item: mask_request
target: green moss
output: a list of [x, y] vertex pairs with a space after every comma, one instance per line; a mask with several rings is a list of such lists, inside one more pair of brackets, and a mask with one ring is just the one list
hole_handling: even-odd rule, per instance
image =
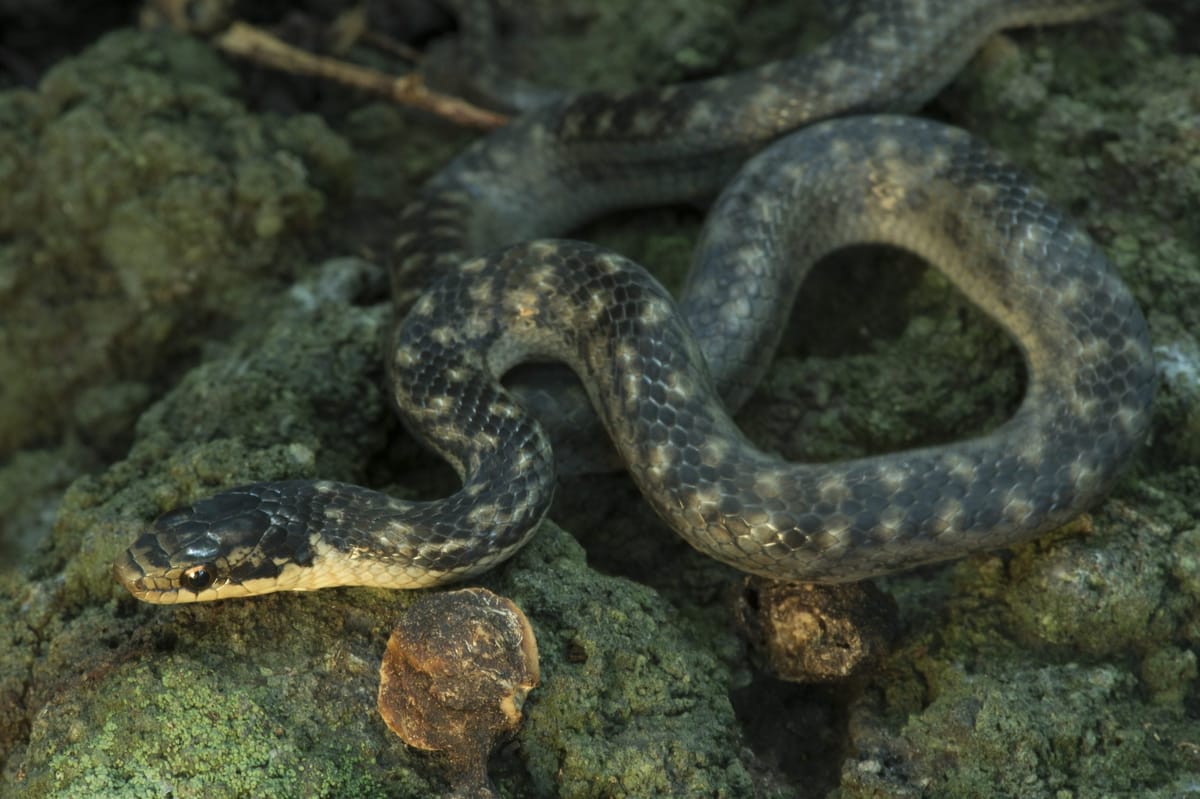
[[1165, 707], [1182, 708], [1184, 701], [1192, 691], [1198, 674], [1196, 652], [1168, 645], [1150, 652], [1142, 661], [1140, 675], [1154, 703]]
[[[717, 67], [728, 57], [733, 41], [728, 34], [738, 12], [736, 5], [725, 0], [673, 0], [650, 5], [633, 3], [545, 0], [535, 3], [539, 26], [527, 29], [534, 37], [506, 42], [504, 50], [512, 53], [514, 72], [553, 86], [576, 90], [595, 88], [619, 89], [674, 82]], [[589, 36], [578, 36], [580, 20], [586, 20]]]
[[1146, 739], [1151, 735], [1129, 711], [1136, 681], [1112, 667], [1088, 668], [1068, 665], [1016, 670], [1005, 676], [963, 675], [953, 684], [939, 686], [938, 694], [924, 712], [904, 726], [902, 734], [915, 767], [931, 778], [928, 797], [969, 797], [996, 796], [1053, 797], [1060, 788], [1071, 786], [1083, 796], [1097, 789], [1112, 795], [1127, 794], [1161, 782], [1160, 764], [1145, 759]]
[[1200, 527], [1184, 530], [1176, 539], [1173, 546], [1174, 561], [1172, 572], [1174, 578], [1178, 581], [1179, 587], [1195, 601], [1200, 602]]
[[[109, 674], [96, 694], [97, 703], [83, 708], [89, 717], [68, 721], [65, 739], [36, 737], [31, 743], [31, 766], [39, 764], [39, 755], [47, 757], [46, 767], [55, 786], [50, 795], [75, 796], [82, 790], [113, 795], [150, 796], [166, 791], [186, 793], [214, 790], [229, 796], [248, 796], [281, 791], [280, 779], [299, 764], [295, 753], [266, 740], [258, 733], [270, 727], [264, 713], [243, 692], [222, 690], [215, 674], [180, 664], [177, 658], [166, 657], [149, 664], [136, 664]], [[69, 731], [99, 723], [84, 752], [73, 746], [80, 741]], [[234, 736], [240, 742], [233, 763], [222, 764], [230, 755], [226, 736]], [[149, 747], [139, 748], [130, 745], [138, 740], [152, 742]]]
[[[187, 334], [215, 313], [238, 317], [251, 275], [267, 284], [286, 268], [280, 259], [295, 256], [295, 237], [313, 229], [322, 216], [327, 195], [346, 191], [353, 161], [349, 149], [315, 118], [257, 117], [224, 94], [235, 83], [231, 72], [210, 49], [188, 38], [123, 31], [108, 35], [78, 57], [57, 64], [44, 77], [36, 92], [11, 92], [0, 98], [0, 182], [6, 198], [0, 219], [5, 245], [0, 257], [0, 313], [6, 321], [0, 367], [10, 377], [0, 398], [0, 450], [47, 438], [72, 422], [73, 405], [82, 390], [104, 381], [152, 379], [188, 348]], [[130, 406], [111, 426], [128, 428], [145, 403]], [[51, 356], [59, 368], [38, 368]], [[102, 449], [119, 441], [97, 440]]]
[[1149, 517], [1139, 518], [1133, 510], [1097, 513], [1091, 538], [1076, 536], [1049, 544], [1042, 542], [1021, 547], [1009, 567], [1004, 597], [1015, 634], [1036, 642], [1066, 647], [1071, 651], [1096, 656], [1120, 657], [1130, 652], [1141, 651], [1169, 639], [1176, 621], [1162, 610], [1166, 596], [1172, 589], [1161, 566], [1170, 545], [1170, 529], [1155, 525]]
[[[65, 703], [56, 706], [56, 714], [34, 728], [25, 760], [24, 794], [43, 796], [179, 797], [344, 796], [429, 796], [430, 786], [413, 777], [403, 778], [404, 790], [392, 793], [378, 777], [375, 754], [348, 736], [317, 735], [279, 708], [277, 692], [270, 689], [270, 680], [231, 682], [227, 670], [213, 668], [186, 654], [163, 653], [152, 660], [116, 664], [91, 678]], [[311, 719], [314, 711], [302, 702], [294, 709]]]
[[528, 721], [520, 734], [521, 751], [536, 795], [587, 797], [630, 796], [687, 796], [742, 797], [752, 792], [749, 777], [739, 760], [733, 712], [726, 693], [730, 677], [724, 666], [687, 636], [687, 625], [655, 592], [625, 580], [601, 576], [587, 568], [582, 549], [569, 537], [545, 523], [535, 540], [519, 555], [512, 568], [494, 582], [493, 588], [511, 597], [531, 617], [542, 654], [542, 683], [527, 704]]

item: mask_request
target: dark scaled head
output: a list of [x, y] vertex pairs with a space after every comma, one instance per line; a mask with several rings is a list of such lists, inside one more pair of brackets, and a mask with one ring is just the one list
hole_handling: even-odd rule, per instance
[[134, 596], [144, 601], [169, 604], [213, 600], [286, 590], [303, 590], [315, 586], [304, 585], [306, 573], [311, 571], [313, 556], [306, 527], [298, 515], [292, 483], [264, 483], [236, 488], [173, 510], [159, 517], [113, 564], [113, 576]]

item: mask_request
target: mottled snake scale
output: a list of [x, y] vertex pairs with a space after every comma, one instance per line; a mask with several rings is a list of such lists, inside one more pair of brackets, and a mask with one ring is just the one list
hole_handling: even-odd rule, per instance
[[[1014, 543], [1065, 522], [1104, 495], [1147, 432], [1154, 379], [1147, 328], [1137, 306], [1098, 247], [1001, 158], [959, 129], [894, 113], [915, 110], [949, 80], [989, 35], [1008, 26], [1068, 21], [1096, 13], [1116, 3], [991, 0], [873, 1], [847, 30], [811, 54], [726, 77], [624, 93], [591, 93], [555, 102], [478, 141], [432, 179], [400, 219], [394, 262], [396, 295], [415, 278], [437, 277], [398, 325], [389, 363], [394, 399], [409, 431], [455, 466], [464, 485], [446, 500], [413, 503], [333, 481], [297, 481], [243, 486], [163, 515], [115, 564], [115, 575], [140, 599], [175, 602], [352, 584], [416, 589], [475, 574], [512, 555], [534, 531], [553, 497], [555, 463], [547, 435], [497, 379], [521, 360], [561, 360], [577, 373], [629, 472], [659, 515], [694, 547], [739, 569], [783, 580], [846, 582]], [[830, 464], [789, 464], [754, 448], [729, 418], [765, 371], [793, 298], [811, 264], [833, 250], [862, 241], [896, 245], [928, 259], [1013, 336], [1026, 359], [1027, 392], [1014, 417], [987, 435], [948, 445]], [[722, 187], [679, 304], [638, 265], [586, 243], [546, 239], [610, 209], [711, 197]]]

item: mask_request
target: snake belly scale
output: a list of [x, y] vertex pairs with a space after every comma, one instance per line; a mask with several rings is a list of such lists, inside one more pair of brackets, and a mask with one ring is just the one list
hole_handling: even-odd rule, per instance
[[[452, 463], [464, 482], [457, 494], [436, 502], [406, 503], [364, 488], [326, 481], [267, 482], [234, 489], [165, 514], [114, 565], [115, 576], [137, 597], [175, 603], [344, 584], [420, 588], [478, 573], [514, 553], [535, 530], [552, 497], [556, 462], [547, 434], [498, 379], [514, 364], [531, 359], [563, 361], [576, 372], [628, 470], [661, 517], [696, 548], [744, 571], [786, 580], [845, 582], [1010, 544], [1062, 523], [1101, 498], [1147, 433], [1154, 383], [1148, 331], [1136, 304], [1096, 245], [1007, 163], [964, 132], [929, 121], [881, 114], [813, 122], [815, 116], [916, 106], [939, 87], [989, 32], [1012, 23], [1067, 20], [1112, 3], [883, 2], [821, 53], [733, 78], [621, 95], [585, 95], [524, 117], [471, 148], [433, 179], [402, 219], [397, 248], [397, 304], [404, 303], [403, 279], [417, 273], [438, 275], [398, 326], [390, 363], [394, 399], [409, 431]], [[1017, 414], [992, 433], [954, 444], [832, 464], [788, 464], [753, 447], [728, 416], [764, 371], [792, 299], [810, 266], [832, 250], [862, 241], [892, 244], [924, 256], [1013, 335], [1025, 356], [1028, 388]], [[727, 182], [734, 167], [759, 149], [728, 184], [710, 215], [692, 274], [678, 305], [651, 276], [621, 256], [578, 242], [539, 238], [608, 208], [702, 196]], [[835, 90], [835, 74], [857, 84], [815, 112], [805, 97]], [[930, 45], [954, 40], [947, 71]], [[885, 52], [898, 52], [899, 75], [882, 66]], [[807, 81], [795, 77], [796, 64], [810, 68]], [[718, 101], [731, 98], [735, 109], [726, 115]]]

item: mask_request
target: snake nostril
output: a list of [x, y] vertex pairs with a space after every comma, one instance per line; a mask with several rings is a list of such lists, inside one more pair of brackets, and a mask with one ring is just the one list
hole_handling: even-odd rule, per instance
[[213, 581], [213, 574], [212, 567], [205, 564], [192, 567], [184, 571], [181, 577], [181, 583], [183, 587], [195, 592], [199, 592], [210, 586]]

